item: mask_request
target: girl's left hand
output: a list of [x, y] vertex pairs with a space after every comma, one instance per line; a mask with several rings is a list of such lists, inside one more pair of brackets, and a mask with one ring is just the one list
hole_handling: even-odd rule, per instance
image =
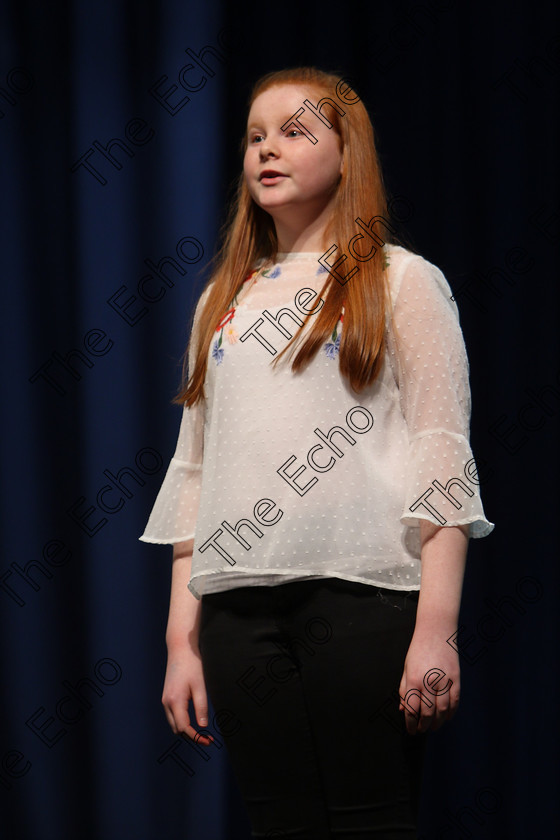
[[458, 707], [460, 692], [460, 670], [458, 653], [446, 641], [454, 632], [453, 628], [448, 630], [442, 628], [441, 632], [432, 630], [428, 633], [415, 631], [406, 656], [403, 674], [399, 687], [400, 702], [399, 710], [404, 711], [407, 730], [410, 734], [423, 733], [429, 730], [436, 730], [454, 715]]

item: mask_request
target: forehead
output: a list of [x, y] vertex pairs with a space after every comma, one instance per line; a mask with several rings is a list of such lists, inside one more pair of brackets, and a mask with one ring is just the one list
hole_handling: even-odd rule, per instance
[[248, 124], [265, 118], [269, 115], [273, 116], [286, 113], [288, 118], [300, 108], [306, 98], [313, 100], [317, 98], [310, 86], [299, 84], [279, 84], [266, 90], [257, 96], [252, 105], [248, 117]]

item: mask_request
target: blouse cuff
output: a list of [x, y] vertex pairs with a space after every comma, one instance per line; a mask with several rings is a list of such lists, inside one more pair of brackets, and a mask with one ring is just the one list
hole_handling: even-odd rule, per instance
[[138, 540], [150, 543], [170, 544], [193, 539], [200, 500], [202, 480], [202, 465], [180, 460], [174, 457], [171, 461], [152, 510], [144, 532]]
[[468, 440], [464, 435], [442, 430], [434, 430], [417, 435], [410, 444], [405, 501], [400, 521], [407, 526], [418, 527], [420, 519], [428, 520], [440, 526], [469, 525], [469, 536], [475, 538], [487, 536], [496, 527], [485, 516], [480, 495], [476, 463]]

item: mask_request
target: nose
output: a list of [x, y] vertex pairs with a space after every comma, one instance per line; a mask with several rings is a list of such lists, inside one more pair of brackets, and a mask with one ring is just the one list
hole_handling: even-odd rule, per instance
[[259, 147], [259, 155], [261, 162], [263, 162], [270, 157], [277, 158], [278, 156], [277, 150], [275, 144], [267, 137]]

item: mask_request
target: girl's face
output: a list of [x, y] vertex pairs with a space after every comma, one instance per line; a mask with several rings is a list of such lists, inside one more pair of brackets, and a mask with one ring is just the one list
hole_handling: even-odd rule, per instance
[[[315, 105], [320, 97], [311, 89], [305, 86], [285, 84], [272, 87], [258, 96], [250, 109], [247, 130], [247, 148], [244, 159], [244, 172], [249, 191], [255, 202], [275, 219], [284, 220], [295, 211], [300, 223], [310, 223], [324, 211], [332, 197], [334, 186], [338, 183], [342, 170], [342, 156], [340, 139], [334, 128], [330, 129], [303, 104], [306, 98]], [[280, 128], [301, 108], [305, 109], [298, 120], [318, 141], [314, 143], [296, 126], [288, 127], [284, 132]], [[332, 121], [332, 108], [324, 108], [325, 116]]]

